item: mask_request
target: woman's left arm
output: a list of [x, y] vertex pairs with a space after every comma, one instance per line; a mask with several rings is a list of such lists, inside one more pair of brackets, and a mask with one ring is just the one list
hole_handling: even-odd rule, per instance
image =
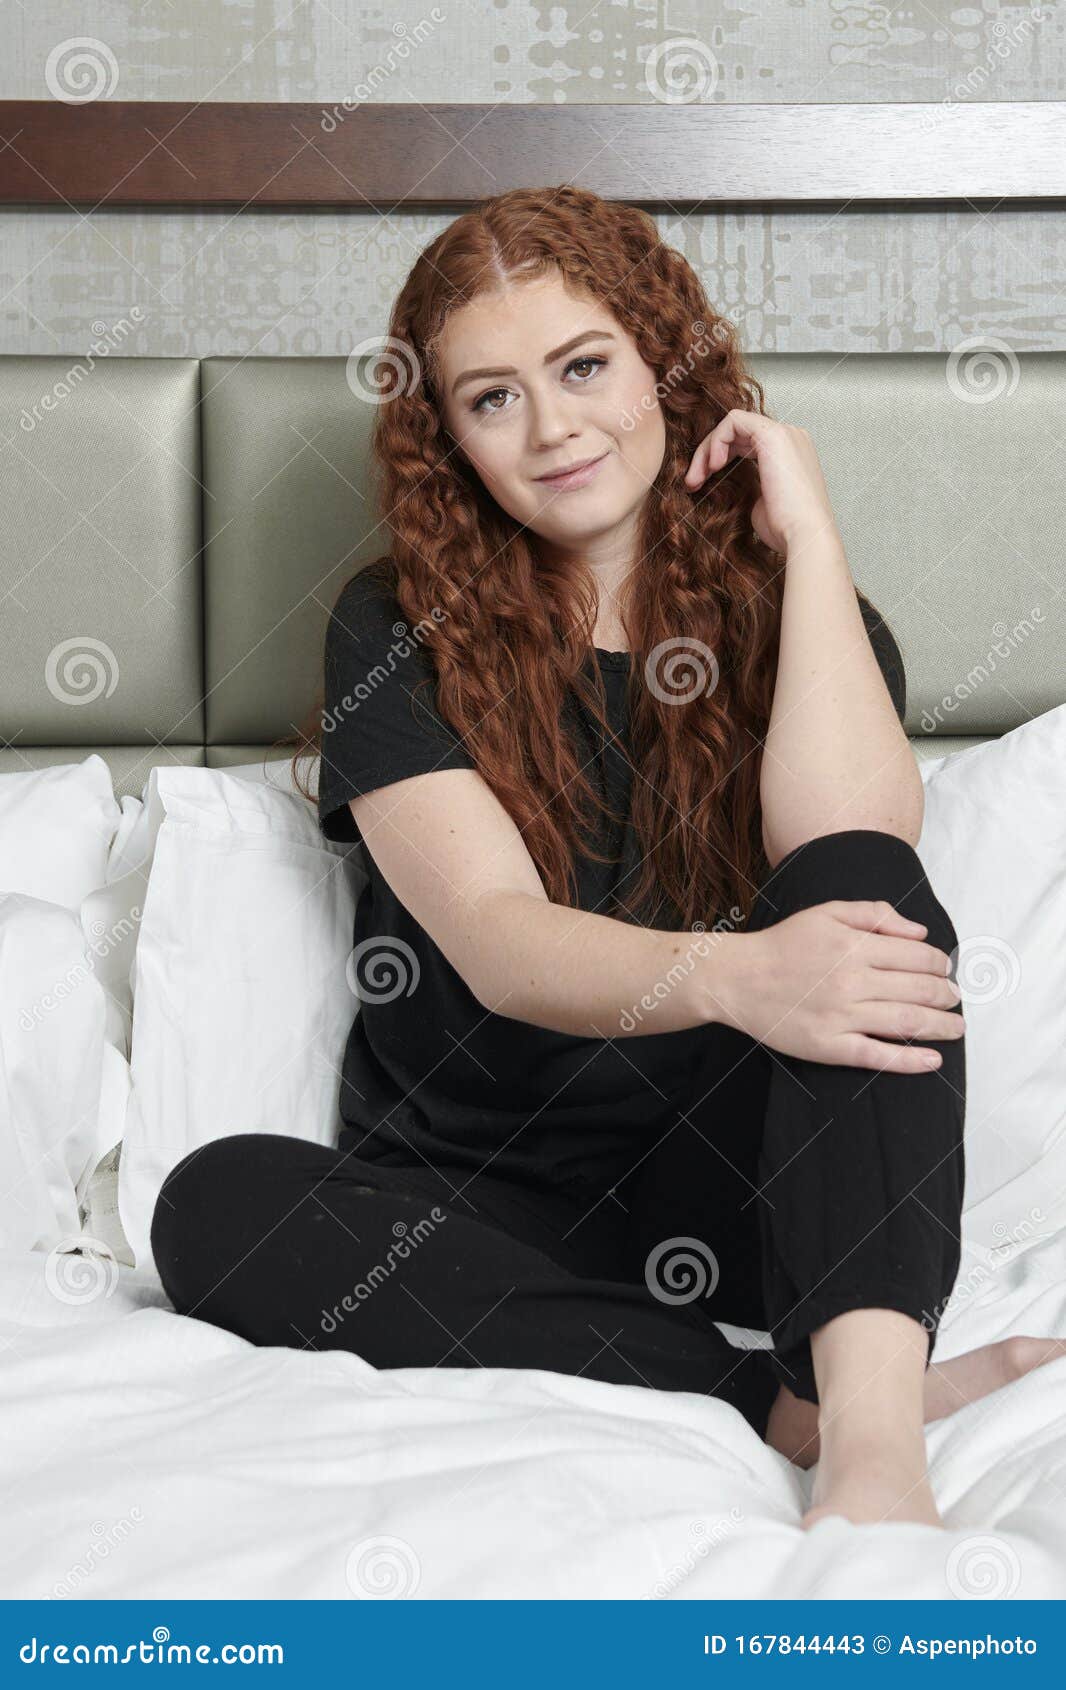
[[759, 538], [786, 557], [779, 653], [771, 716], [762, 759], [760, 785], [764, 845], [771, 867], [798, 844], [825, 833], [854, 828], [880, 828], [916, 845], [923, 825], [924, 791], [918, 766], [871, 644], [813, 440], [807, 431], [745, 410], [734, 410], [704, 439], [694, 456], [685, 480], [694, 487], [736, 455], [756, 458], [761, 490], [751, 516]]

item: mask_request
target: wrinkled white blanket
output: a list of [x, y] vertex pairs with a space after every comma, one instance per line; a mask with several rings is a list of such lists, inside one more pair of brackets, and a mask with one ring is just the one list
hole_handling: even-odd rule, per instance
[[[927, 1428], [932, 1483], [949, 1531], [897, 1524], [857, 1527], [833, 1517], [806, 1533], [799, 1525], [812, 1480], [761, 1443], [734, 1410], [712, 1399], [535, 1372], [447, 1368], [377, 1372], [352, 1354], [257, 1348], [213, 1326], [174, 1314], [154, 1277], [101, 1260], [0, 1253], [0, 1475], [5, 1503], [0, 1588], [6, 1598], [290, 1597], [613, 1598], [1061, 1597], [1066, 1595], [1066, 1357]], [[938, 1338], [937, 1359], [1011, 1332], [1066, 1335], [1066, 1229], [1026, 1241], [1020, 1256], [964, 1266], [970, 1295], [955, 1302]]]

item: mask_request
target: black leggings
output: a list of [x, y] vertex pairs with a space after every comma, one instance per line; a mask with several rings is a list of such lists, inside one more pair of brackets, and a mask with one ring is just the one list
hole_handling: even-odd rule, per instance
[[[150, 1238], [158, 1272], [175, 1309], [231, 1330], [257, 1344], [352, 1350], [376, 1367], [473, 1366], [541, 1369], [641, 1387], [711, 1394], [733, 1404], [761, 1436], [780, 1382], [807, 1401], [818, 1402], [808, 1335], [834, 1316], [859, 1306], [899, 1310], [925, 1325], [931, 1356], [939, 1317], [958, 1273], [964, 1172], [964, 1039], [915, 1041], [942, 1051], [942, 1066], [928, 1073], [902, 1075], [790, 1058], [713, 1022], [690, 1077], [689, 1101], [663, 1136], [636, 1151], [614, 1186], [599, 1199], [443, 1166], [388, 1167], [290, 1136], [261, 1133], [228, 1135], [186, 1155], [168, 1174], [155, 1207]], [[958, 937], [910, 845], [879, 830], [849, 830], [818, 837], [787, 854], [760, 889], [746, 930], [763, 929], [801, 909], [833, 899], [882, 899], [929, 928], [925, 940], [952, 954]], [[774, 1350], [733, 1347], [715, 1321], [771, 1334]]]

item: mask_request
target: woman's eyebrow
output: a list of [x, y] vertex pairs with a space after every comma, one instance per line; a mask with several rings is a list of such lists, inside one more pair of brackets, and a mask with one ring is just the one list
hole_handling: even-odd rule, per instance
[[[615, 335], [608, 330], [582, 332], [562, 345], [545, 354], [544, 364], [548, 365], [577, 346], [591, 339], [600, 339], [615, 340]], [[470, 369], [456, 378], [452, 385], [453, 396], [461, 385], [470, 381], [508, 375], [518, 374], [514, 367]]]

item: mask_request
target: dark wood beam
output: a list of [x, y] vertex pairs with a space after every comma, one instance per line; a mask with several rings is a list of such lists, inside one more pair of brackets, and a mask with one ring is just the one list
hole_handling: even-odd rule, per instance
[[473, 105], [363, 104], [131, 102], [101, 99], [88, 103], [0, 100], [0, 203], [28, 205], [240, 205], [371, 208], [463, 205], [518, 186], [554, 186], [566, 180], [629, 203], [683, 208], [779, 204], [1051, 200], [1066, 198], [1066, 102], [760, 105], [646, 103], [618, 105]]

